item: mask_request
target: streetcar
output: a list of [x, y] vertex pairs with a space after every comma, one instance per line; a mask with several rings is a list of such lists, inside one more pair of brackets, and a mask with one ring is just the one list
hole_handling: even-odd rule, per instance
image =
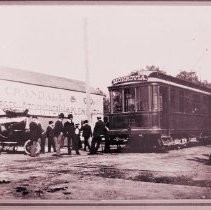
[[210, 143], [211, 137], [211, 89], [205, 86], [197, 84], [184, 80], [156, 71], [150, 71], [144, 70], [132, 73], [127, 76], [117, 78], [112, 81], [112, 86], [108, 87], [110, 98], [110, 112], [108, 116], [109, 118], [110, 129], [108, 133], [111, 145], [115, 144], [120, 147], [125, 144], [134, 151], [155, 151], [173, 147], [176, 145], [186, 145], [191, 142], [199, 142]]

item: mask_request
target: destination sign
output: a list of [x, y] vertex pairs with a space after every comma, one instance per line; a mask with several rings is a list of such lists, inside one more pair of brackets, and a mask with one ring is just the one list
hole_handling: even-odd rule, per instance
[[117, 78], [112, 80], [112, 85], [116, 85], [117, 84], [129, 82], [140, 81], [147, 81], [148, 79], [147, 75], [129, 75], [131, 76], [126, 76]]

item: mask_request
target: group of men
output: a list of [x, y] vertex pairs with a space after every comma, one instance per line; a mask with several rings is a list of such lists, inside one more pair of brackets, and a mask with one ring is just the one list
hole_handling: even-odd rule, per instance
[[[59, 119], [55, 123], [55, 125], [53, 121], [50, 121], [45, 133], [41, 126], [36, 117], [32, 121], [29, 126], [30, 133], [30, 137], [32, 141], [31, 152], [30, 156], [35, 156], [35, 145], [39, 138], [41, 139], [41, 153], [44, 153], [45, 142], [44, 140], [47, 136], [48, 140], [48, 152], [51, 152], [51, 147], [56, 154], [56, 156], [61, 156], [61, 149], [64, 145], [64, 139], [67, 138], [67, 154], [70, 155], [72, 154], [72, 150], [75, 150], [76, 155], [81, 155], [79, 151], [82, 147], [80, 136], [81, 131], [84, 138], [84, 152], [88, 148], [90, 155], [96, 154], [98, 150], [101, 143], [102, 137], [103, 135], [105, 138], [105, 152], [109, 152], [108, 136], [107, 132], [109, 128], [108, 120], [105, 116], [104, 121], [102, 121], [101, 117], [97, 117], [97, 121], [92, 132], [91, 126], [88, 124], [88, 120], [85, 120], [81, 128], [79, 128], [79, 124], [75, 124], [73, 121], [73, 115], [69, 113], [67, 121], [63, 125], [64, 113], [59, 113]], [[89, 143], [89, 138], [92, 138], [91, 145]]]

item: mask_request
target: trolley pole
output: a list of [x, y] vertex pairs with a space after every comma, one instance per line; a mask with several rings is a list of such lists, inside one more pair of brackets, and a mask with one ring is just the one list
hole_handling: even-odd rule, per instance
[[88, 25], [87, 18], [84, 18], [84, 22], [83, 20], [84, 26], [84, 49], [85, 55], [84, 53], [85, 59], [85, 66], [86, 76], [85, 80], [86, 86], [86, 114], [87, 120], [90, 122], [88, 123], [92, 123], [91, 120], [91, 114], [90, 110], [91, 106], [90, 101], [90, 92], [89, 75], [89, 67], [88, 50], [88, 35], [87, 31]]

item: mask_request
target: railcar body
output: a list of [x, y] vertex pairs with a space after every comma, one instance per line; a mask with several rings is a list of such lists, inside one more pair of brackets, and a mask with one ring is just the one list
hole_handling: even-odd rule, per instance
[[109, 116], [110, 128], [109, 134], [110, 138], [110, 143], [121, 142], [128, 138], [132, 149], [145, 150], [154, 148], [158, 148], [166, 144], [168, 146], [175, 144], [176, 141], [185, 141], [187, 142], [194, 138], [197, 139], [201, 138], [205, 139], [209, 139], [211, 135], [211, 89], [207, 87], [199, 85], [158, 72], [152, 71], [140, 71], [128, 76], [117, 78], [112, 81], [112, 86], [108, 87], [110, 95], [111, 109]]

